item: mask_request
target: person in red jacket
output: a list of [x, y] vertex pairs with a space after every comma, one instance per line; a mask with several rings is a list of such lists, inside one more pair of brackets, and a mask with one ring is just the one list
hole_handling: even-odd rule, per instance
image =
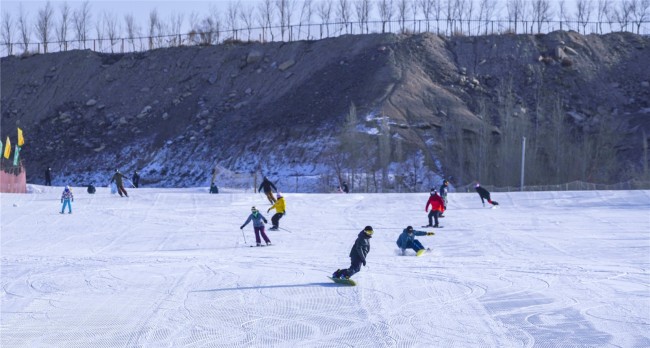
[[[436, 190], [432, 188], [431, 190], [431, 194], [426, 204], [425, 208], [425, 212], [429, 212], [429, 206], [431, 206], [431, 210], [428, 215], [429, 224], [423, 227], [435, 227], [435, 228], [439, 227], [438, 218], [444, 211], [445, 207], [443, 199], [438, 194]], [[435, 224], [432, 224], [432, 218], [435, 219]]]

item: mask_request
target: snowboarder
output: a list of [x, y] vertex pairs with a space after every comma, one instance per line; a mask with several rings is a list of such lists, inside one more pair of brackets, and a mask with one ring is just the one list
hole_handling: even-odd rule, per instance
[[401, 254], [405, 256], [406, 249], [413, 249], [417, 254], [419, 256], [426, 251], [426, 250], [419, 240], [415, 239], [415, 236], [430, 236], [435, 234], [432, 232], [418, 231], [414, 230], [412, 226], [408, 226], [399, 236], [396, 242], [397, 246], [401, 249]]
[[[428, 221], [429, 221], [428, 225], [423, 227], [439, 227], [438, 216], [443, 213], [445, 209], [445, 205], [442, 199], [433, 187], [431, 190], [430, 196], [425, 206], [425, 212], [429, 212], [429, 206], [431, 206], [431, 211], [428, 215]], [[432, 222], [432, 218], [435, 219], [435, 226]]]
[[45, 172], [45, 184], [46, 186], [50, 186], [52, 185], [51, 178], [51, 169], [52, 168], [48, 167]]
[[343, 182], [341, 187], [341, 191], [345, 193], [349, 193], [349, 189], [347, 183], [345, 182]]
[[275, 209], [276, 213], [272, 216], [271, 220], [272, 222], [272, 226], [269, 230], [275, 231], [279, 229], [279, 220], [286, 214], [285, 201], [283, 196], [279, 191], [277, 194], [277, 200], [267, 211], [268, 214], [271, 209]]
[[90, 194], [94, 194], [96, 191], [95, 185], [91, 184], [87, 186], [87, 192]]
[[351, 264], [348, 269], [339, 269], [333, 273], [332, 278], [349, 279], [353, 275], [359, 272], [361, 268], [361, 265], [366, 266], [366, 259], [370, 249], [370, 245], [369, 241], [374, 232], [372, 226], [366, 226], [359, 234], [350, 252]]
[[259, 248], [261, 245], [260, 233], [267, 246], [271, 246], [271, 242], [266, 234], [264, 228], [264, 223], [268, 223], [266, 219], [254, 206], [251, 209], [251, 213], [245, 222], [239, 229], [243, 229], [250, 221], [253, 221], [254, 230], [256, 239], [256, 244]]
[[483, 206], [485, 207], [485, 199], [486, 201], [494, 206], [496, 206], [500, 204], [496, 201], [492, 201], [490, 197], [490, 192], [488, 191], [484, 188], [479, 185], [481, 184], [477, 182], [475, 186], [475, 189], [479, 195], [482, 201]]
[[218, 194], [219, 192], [218, 188], [214, 182], [212, 182], [210, 187], [210, 191], [208, 191], [212, 194]]
[[137, 188], [139, 187], [139, 182], [140, 176], [138, 172], [139, 171], [135, 171], [132, 178], [132, 182], [134, 187]]
[[277, 201], [273, 195], [272, 189], [276, 191], [277, 193], [277, 189], [273, 183], [265, 176], [264, 175], [263, 181], [259, 187], [257, 192], [261, 192], [263, 190], [271, 204], [273, 204]]
[[[445, 208], [448, 206], [447, 194], [448, 192], [448, 184], [449, 184], [447, 180], [444, 180], [440, 188], [440, 195], [443, 200]], [[441, 215], [440, 213], [439, 217], [444, 217], [441, 212]]]
[[128, 197], [127, 191], [124, 189], [123, 182], [122, 178], [126, 179], [126, 176], [119, 172], [119, 169], [116, 169], [115, 173], [112, 177], [110, 183], [115, 182], [117, 187], [117, 190], [120, 196], [121, 197], [125, 196]]
[[72, 192], [70, 188], [66, 185], [63, 192], [62, 193], [61, 199], [62, 207], [61, 214], [64, 214], [65, 207], [67, 206], [68, 208], [68, 213], [70, 214], [72, 213], [71, 208], [71, 201], [74, 202], [74, 197]]

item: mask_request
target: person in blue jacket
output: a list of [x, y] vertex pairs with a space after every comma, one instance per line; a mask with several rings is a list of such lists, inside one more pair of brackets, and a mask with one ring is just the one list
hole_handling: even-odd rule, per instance
[[419, 240], [415, 239], [415, 236], [430, 236], [435, 234], [432, 232], [418, 231], [414, 230], [412, 226], [408, 226], [399, 236], [396, 242], [397, 246], [401, 249], [401, 254], [405, 256], [406, 249], [413, 249], [416, 253], [421, 250], [425, 249]]
[[260, 233], [267, 246], [272, 244], [265, 232], [265, 226], [264, 224], [268, 222], [266, 218], [257, 210], [254, 205], [251, 209], [251, 213], [245, 223], [239, 228], [242, 229], [251, 221], [253, 221], [254, 230], [256, 239], [256, 244], [259, 248], [261, 245]]
[[339, 269], [333, 273], [332, 278], [349, 279], [353, 275], [359, 272], [362, 265], [366, 267], [366, 259], [370, 249], [370, 243], [369, 241], [374, 232], [372, 226], [366, 226], [359, 234], [350, 252], [351, 266], [347, 269]]

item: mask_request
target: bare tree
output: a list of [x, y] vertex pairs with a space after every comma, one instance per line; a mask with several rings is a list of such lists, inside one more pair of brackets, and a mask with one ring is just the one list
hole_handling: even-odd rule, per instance
[[593, 10], [593, 4], [591, 0], [577, 0], [576, 3], [576, 13], [575, 13], [578, 24], [582, 25], [583, 29], [583, 34], [586, 34], [586, 27], [589, 22], [590, 17]]
[[214, 5], [216, 6], [211, 6], [211, 22], [212, 20], [211, 27], [211, 39], [210, 43], [219, 43], [221, 39], [222, 23], [222, 18], [218, 6]]
[[251, 5], [243, 5], [242, 11], [240, 13], [240, 18], [242, 21], [246, 29], [248, 34], [247, 37], [247, 41], [251, 42], [251, 33], [253, 24], [253, 20], [255, 13], [255, 8]]
[[228, 30], [232, 31], [232, 39], [238, 39], [238, 35], [237, 31], [238, 27], [238, 23], [239, 9], [241, 5], [239, 1], [235, 3], [231, 1], [228, 3], [226, 15], [226, 25]]
[[73, 23], [76, 35], [76, 38], [79, 42], [79, 48], [83, 47], [85, 50], [86, 46], [86, 41], [88, 38], [88, 33], [90, 29], [91, 14], [90, 9], [90, 5], [89, 1], [84, 1], [78, 9], [73, 12]]
[[37, 14], [36, 29], [37, 36], [43, 45], [44, 54], [47, 53], [49, 40], [50, 40], [53, 23], [53, 19], [54, 11], [52, 7], [50, 2], [48, 1], [43, 8], [39, 9]]
[[111, 53], [114, 53], [114, 45], [117, 43], [118, 39], [121, 34], [121, 27], [119, 24], [117, 17], [114, 13], [105, 11], [103, 15], [104, 21], [105, 31], [110, 44]]
[[312, 0], [304, 0], [302, 5], [301, 10], [299, 21], [299, 33], [303, 32], [302, 31], [302, 26], [306, 24], [307, 26], [307, 39], [309, 40], [310, 36], [311, 22], [311, 18], [313, 14], [313, 4]]
[[418, 0], [417, 4], [420, 8], [424, 17], [426, 24], [426, 31], [429, 32], [430, 30], [430, 21], [432, 18], [435, 2], [437, 0]]
[[1, 32], [2, 42], [7, 48], [7, 53], [9, 56], [13, 54], [14, 23], [10, 13], [5, 11], [2, 15], [2, 19]]
[[533, 22], [537, 24], [537, 32], [541, 33], [543, 23], [549, 21], [551, 17], [550, 6], [550, 0], [533, 0], [532, 5], [532, 12]]
[[362, 33], [369, 33], [369, 29], [368, 25], [370, 13], [372, 8], [372, 2], [369, 0], [357, 0], [355, 3], [355, 10], [359, 25], [360, 31]]
[[98, 47], [100, 52], [102, 51], [104, 36], [104, 31], [105, 27], [104, 23], [104, 19], [102, 16], [98, 17], [95, 26], [96, 36], [97, 44], [98, 42]]
[[394, 13], [394, 9], [393, 0], [380, 0], [378, 6], [379, 13], [382, 24], [382, 33], [386, 33], [386, 24], [392, 20]]
[[455, 0], [447, 0], [445, 4], [444, 13], [447, 24], [446, 26], [447, 28], [447, 34], [450, 34], [453, 30], [452, 25], [453, 27], [453, 21], [455, 18], [455, 13], [454, 6]]
[[274, 21], [274, 16], [273, 5], [272, 0], [262, 0], [258, 5], [259, 22], [263, 29], [263, 40], [266, 41], [265, 34], [265, 30], [264, 28], [268, 29], [272, 41], [274, 40], [274, 36], [272, 28], [272, 25]]
[[[329, 37], [329, 26], [331, 18], [332, 12], [332, 2], [328, 0], [321, 0], [317, 8], [317, 13], [321, 20], [322, 21], [320, 22], [325, 24], [326, 28], [327, 37]], [[323, 35], [321, 28], [321, 39]]]
[[24, 52], [27, 53], [29, 48], [29, 46], [31, 39], [31, 32], [29, 22], [28, 24], [27, 14], [24, 10], [21, 3], [19, 6], [18, 27], [21, 39], [22, 39], [22, 44]]
[[397, 17], [401, 33], [405, 33], [406, 29], [405, 26], [406, 18], [408, 14], [408, 0], [397, 0]]
[[598, 0], [596, 9], [597, 13], [596, 12], [599, 29], [599, 33], [602, 34], [603, 32], [602, 28], [602, 24], [607, 18], [610, 11], [611, 2], [610, 1], [612, 0]]
[[60, 7], [60, 17], [58, 25], [55, 30], [58, 43], [59, 43], [59, 50], [67, 50], [67, 42], [68, 30], [71, 19], [70, 18], [70, 8], [67, 2], [63, 2]]
[[275, 0], [275, 5], [277, 12], [279, 16], [278, 21], [279, 19], [279, 23], [281, 35], [281, 40], [284, 41], [284, 38], [287, 27], [287, 11], [288, 13], [287, 2], [289, 0]]
[[471, 34], [471, 24], [473, 19], [474, 13], [474, 0], [467, 0], [461, 10], [464, 14], [467, 24], [467, 32], [470, 36]]
[[351, 9], [351, 5], [350, 0], [338, 0], [338, 5], [336, 9], [337, 20], [340, 22], [341, 28], [345, 28], [345, 34], [349, 33], [348, 30], [348, 26], [350, 22], [352, 12]]
[[508, 17], [508, 21], [514, 23], [514, 32], [517, 33], [518, 29], [518, 23], [524, 20], [525, 2], [522, 0], [508, 0], [506, 6]]
[[183, 43], [180, 37], [181, 29], [183, 24], [184, 18], [184, 14], [180, 12], [170, 14], [168, 30], [169, 42], [169, 46], [179, 46]]
[[140, 35], [139, 32], [140, 30], [138, 26], [135, 21], [135, 18], [133, 14], [128, 14], [124, 17], [126, 29], [127, 41], [131, 44], [132, 50], [133, 51], [135, 51], [135, 38]]
[[631, 20], [632, 14], [634, 10], [634, 3], [630, 0], [624, 0], [619, 3], [619, 7], [614, 9], [614, 16], [619, 24], [621, 31], [627, 30], [627, 27]]
[[289, 41], [293, 41], [293, 25], [294, 13], [296, 12], [297, 0], [286, 0], [287, 13], [286, 17], [287, 21], [287, 27], [289, 31], [288, 37]]
[[150, 11], [149, 16], [148, 29], [148, 33], [149, 49], [152, 50], [155, 48], [155, 43], [154, 39], [156, 34], [156, 29], [158, 26], [158, 22], [160, 21], [157, 10], [155, 7], [154, 9]]
[[650, 0], [633, 0], [633, 21], [637, 27], [637, 34], [640, 34], [640, 27], [648, 20], [650, 4]]

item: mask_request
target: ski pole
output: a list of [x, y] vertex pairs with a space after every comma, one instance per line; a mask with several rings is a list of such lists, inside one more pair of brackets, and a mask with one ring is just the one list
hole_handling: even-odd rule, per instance
[[243, 231], [243, 227], [242, 229], [240, 229], [242, 233], [245, 244], [247, 244], [245, 237], [245, 235]]

